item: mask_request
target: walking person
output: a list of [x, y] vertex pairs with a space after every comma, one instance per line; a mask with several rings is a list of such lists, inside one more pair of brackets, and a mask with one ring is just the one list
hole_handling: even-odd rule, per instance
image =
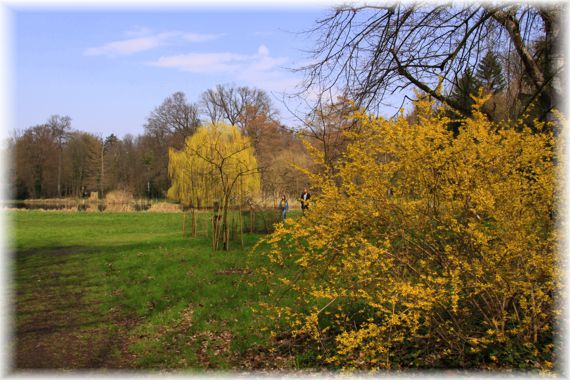
[[281, 199], [279, 203], [279, 209], [281, 213], [281, 221], [283, 221], [286, 219], [286, 215], [288, 210], [288, 201], [285, 195], [282, 195]]
[[304, 215], [306, 209], [307, 210], [309, 206], [309, 200], [311, 196], [307, 188], [304, 188], [304, 189], [300, 197], [301, 207], [303, 215]]

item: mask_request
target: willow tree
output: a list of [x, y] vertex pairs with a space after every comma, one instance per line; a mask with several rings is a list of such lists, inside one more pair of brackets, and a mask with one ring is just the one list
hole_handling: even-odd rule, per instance
[[[220, 235], [224, 243], [224, 249], [228, 249], [229, 231], [227, 219], [228, 211], [232, 199], [237, 198], [240, 202], [245, 194], [257, 194], [260, 189], [260, 178], [258, 166], [250, 139], [242, 134], [237, 127], [221, 124], [212, 124], [199, 128], [195, 134], [186, 139], [183, 149], [179, 151], [174, 149], [169, 149], [169, 174], [173, 183], [167, 194], [171, 198], [178, 199], [184, 204], [194, 207], [198, 206], [211, 205], [216, 201], [220, 201], [221, 213], [221, 220], [214, 218], [213, 246], [216, 250]], [[239, 191], [239, 197], [233, 196]]]

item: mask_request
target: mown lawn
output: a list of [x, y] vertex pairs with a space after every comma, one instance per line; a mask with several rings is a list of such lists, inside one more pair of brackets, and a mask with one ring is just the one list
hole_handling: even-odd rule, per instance
[[[259, 299], [269, 291], [262, 282], [256, 281], [258, 267], [265, 264], [260, 256], [249, 252], [260, 235], [244, 235], [244, 250], [237, 239], [229, 252], [212, 252], [210, 239], [203, 235], [194, 238], [182, 237], [182, 214], [132, 213], [88, 213], [15, 211], [9, 213], [12, 228], [9, 233], [14, 249], [13, 271], [15, 328], [13, 348], [15, 369], [46, 368], [76, 369], [81, 368], [129, 368], [169, 370], [185, 369], [196, 370], [209, 369], [232, 370], [294, 367], [295, 360], [292, 354], [277, 352], [271, 347], [268, 322], [253, 311]], [[199, 214], [205, 227], [208, 215]]]

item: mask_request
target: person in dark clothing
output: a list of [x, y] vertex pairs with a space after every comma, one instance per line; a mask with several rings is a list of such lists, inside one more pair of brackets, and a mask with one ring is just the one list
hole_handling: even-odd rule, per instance
[[309, 206], [309, 200], [311, 196], [307, 188], [304, 188], [304, 190], [300, 197], [301, 207], [303, 214], [305, 213], [305, 210], [307, 210]]

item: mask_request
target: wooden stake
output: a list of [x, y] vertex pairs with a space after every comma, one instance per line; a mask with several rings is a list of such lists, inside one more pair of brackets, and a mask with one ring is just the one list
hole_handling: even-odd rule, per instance
[[243, 222], [242, 213], [241, 204], [240, 202], [239, 211], [239, 219], [240, 235], [241, 247], [242, 251], [244, 249], [243, 230]]

